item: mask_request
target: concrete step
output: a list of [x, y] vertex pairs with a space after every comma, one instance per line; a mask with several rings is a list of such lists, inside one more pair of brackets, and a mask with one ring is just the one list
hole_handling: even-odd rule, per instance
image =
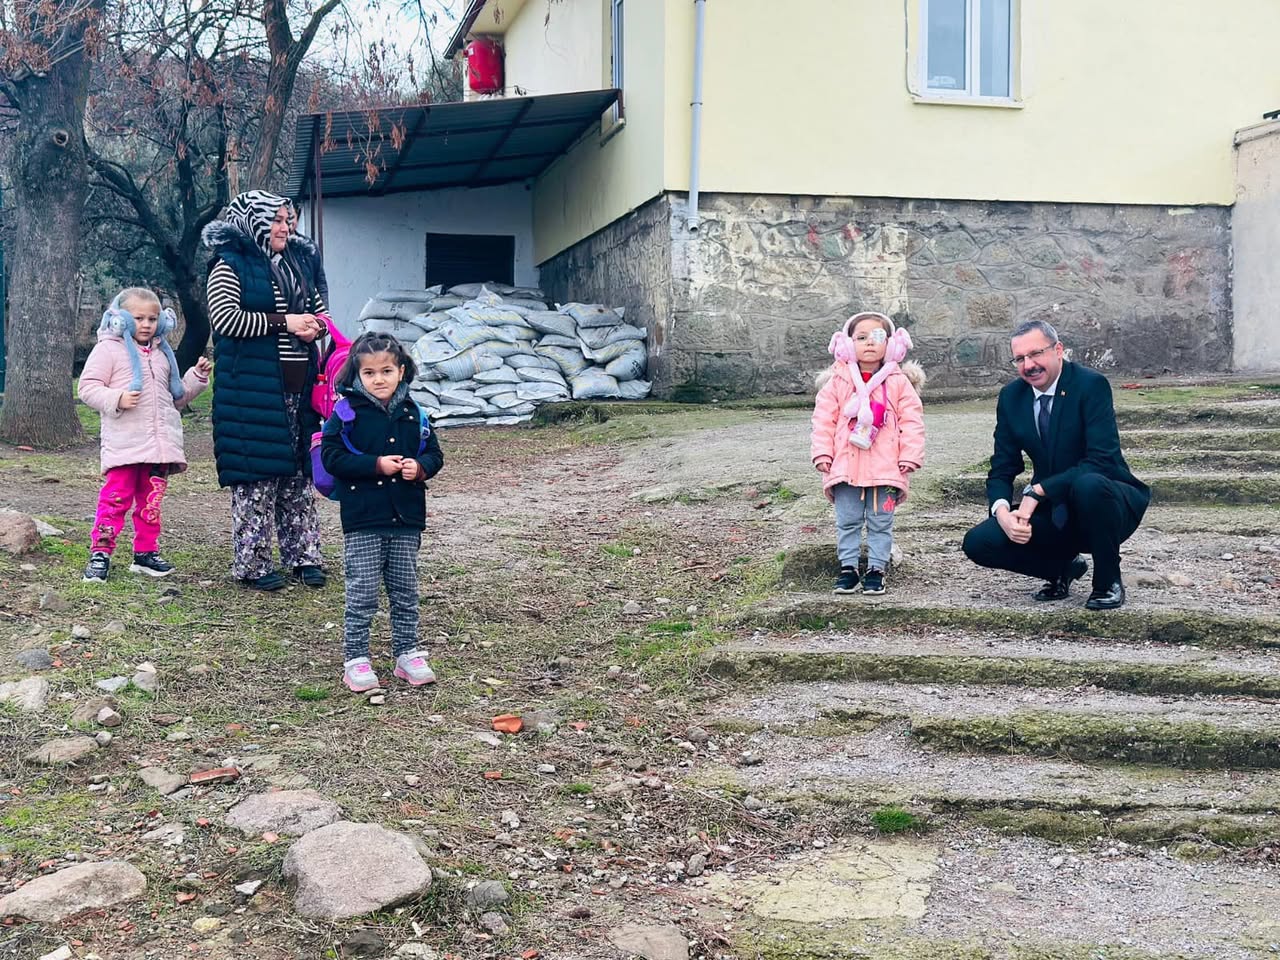
[[1091, 612], [1080, 606], [1046, 605], [1025, 601], [1016, 607], [998, 604], [912, 602], [906, 588], [881, 598], [839, 597], [829, 594], [790, 594], [772, 602], [749, 608], [737, 618], [739, 627], [781, 630], [843, 628], [865, 630], [902, 628], [974, 630], [1004, 636], [1075, 637], [1135, 644], [1152, 643], [1217, 648], [1280, 649], [1280, 620], [1270, 617], [1234, 616], [1206, 611], [1142, 609], [1129, 605], [1117, 611]]
[[[1197, 543], [1202, 542], [1221, 553], [1224, 548], [1238, 553], [1240, 548], [1257, 549], [1260, 545], [1280, 550], [1280, 508], [1273, 506], [1252, 506], [1244, 508], [1229, 505], [1173, 504], [1153, 503], [1147, 510], [1137, 536], [1153, 533], [1191, 535]], [[966, 501], [958, 504], [936, 504], [917, 510], [913, 501], [909, 501], [900, 510], [895, 523], [896, 536], [921, 536], [922, 545], [936, 544], [934, 533], [941, 532], [963, 535], [965, 531], [983, 518], [982, 505]], [[1236, 543], [1229, 543], [1230, 538], [1241, 538]]]
[[1280, 767], [1280, 704], [1250, 698], [1148, 696], [1085, 688], [1033, 688], [944, 684], [923, 686], [867, 681], [780, 684], [752, 692], [750, 698], [728, 698], [711, 713], [733, 729], [775, 728], [817, 736], [876, 728], [890, 721], [908, 719], [912, 736], [922, 742], [953, 751], [1026, 754], [1074, 759], [1214, 769]]
[[1280, 451], [1280, 429], [1203, 429], [1188, 428], [1184, 429], [1130, 429], [1123, 431], [1121, 438], [1122, 448], [1125, 452], [1144, 450], [1181, 450], [1190, 451], [1210, 449], [1229, 451]]
[[717, 647], [705, 657], [706, 669], [714, 677], [754, 686], [781, 682], [874, 681], [916, 684], [1003, 685], [1021, 687], [1093, 688], [1151, 695], [1217, 695], [1280, 699], [1280, 655], [1272, 651], [1241, 654], [1183, 646], [1110, 644], [1095, 641], [1039, 639], [976, 635], [971, 631], [930, 631], [925, 635], [904, 630], [887, 632], [857, 632], [829, 631], [788, 636], [762, 635]]
[[[1151, 487], [1153, 504], [1229, 504], [1233, 505], [1256, 504], [1265, 505], [1280, 504], [1280, 474], [1245, 474], [1237, 472], [1209, 472], [1201, 469], [1193, 473], [1142, 472], [1139, 477]], [[985, 503], [986, 473], [967, 473], [941, 480], [939, 484], [943, 498]], [[1019, 489], [1031, 479], [1028, 474], [1015, 480], [1014, 488]]]
[[[760, 762], [747, 767], [714, 757], [689, 773], [696, 784], [788, 803], [823, 802], [862, 808], [895, 805], [974, 813], [988, 810], [1049, 812], [1110, 818], [1143, 813], [1179, 818], [1186, 815], [1275, 818], [1280, 815], [1280, 770], [1159, 769], [1144, 765], [1084, 763], [1061, 757], [980, 753], [955, 753], [931, 748], [912, 736], [909, 722], [901, 719], [870, 731], [818, 738], [772, 727], [736, 736], [731, 753], [751, 752]], [[1238, 837], [1240, 845], [1249, 845], [1253, 835]]]
[[1280, 399], [1261, 399], [1227, 403], [1214, 402], [1206, 403], [1195, 402], [1184, 405], [1154, 404], [1144, 405], [1116, 404], [1116, 419], [1120, 428], [1155, 428], [1192, 427], [1206, 429], [1280, 429]]

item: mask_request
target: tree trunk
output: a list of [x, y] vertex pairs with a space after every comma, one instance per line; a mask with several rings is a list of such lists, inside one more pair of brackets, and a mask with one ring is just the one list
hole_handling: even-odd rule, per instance
[[185, 322], [184, 336], [174, 352], [180, 369], [184, 372], [191, 367], [207, 348], [211, 331], [207, 311], [205, 281], [203, 272], [187, 269], [180, 275], [175, 270], [174, 277], [176, 292]]
[[83, 210], [89, 186], [83, 126], [90, 66], [82, 52], [57, 61], [43, 76], [30, 76], [20, 84], [21, 104], [10, 167], [12, 208], [14, 218], [6, 390], [0, 412], [0, 438], [13, 443], [62, 448], [83, 438], [72, 390], [75, 331], [78, 318], [77, 277]]

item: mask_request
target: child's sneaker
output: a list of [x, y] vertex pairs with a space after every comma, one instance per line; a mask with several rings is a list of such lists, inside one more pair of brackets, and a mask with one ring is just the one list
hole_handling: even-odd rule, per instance
[[870, 595], [877, 595], [885, 593], [884, 578], [884, 572], [874, 569], [869, 571], [863, 578], [863, 593]]
[[158, 578], [167, 576], [175, 570], [174, 566], [166, 561], [156, 552], [135, 552], [132, 563], [128, 569], [133, 573], [141, 573]]
[[85, 568], [82, 580], [84, 582], [105, 582], [108, 578], [110, 566], [110, 555], [100, 551], [96, 551], [91, 554], [89, 562]]
[[394, 675], [414, 686], [429, 684], [435, 682], [436, 678], [423, 653], [415, 650], [397, 657]]
[[838, 594], [851, 594], [856, 592], [859, 585], [859, 575], [856, 567], [841, 567], [839, 575], [835, 581], [833, 588], [833, 593]]
[[353, 692], [360, 693], [379, 688], [380, 683], [368, 657], [360, 657], [344, 662], [344, 669], [343, 682]]

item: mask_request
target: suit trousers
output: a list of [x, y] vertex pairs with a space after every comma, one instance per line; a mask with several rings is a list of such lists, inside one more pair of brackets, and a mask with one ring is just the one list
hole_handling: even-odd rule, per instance
[[1053, 504], [1046, 502], [1038, 506], [1031, 519], [1032, 535], [1028, 543], [1019, 545], [1008, 539], [995, 517], [990, 517], [971, 529], [964, 538], [963, 549], [967, 557], [980, 566], [1006, 570], [1045, 580], [1053, 580], [1063, 575], [1074, 557], [1080, 553], [1090, 553], [1093, 559], [1093, 587], [1102, 590], [1120, 579], [1120, 545], [1132, 535], [1140, 523], [1146, 507], [1145, 497], [1135, 488], [1097, 473], [1084, 473], [1073, 483], [1067, 498], [1068, 515], [1065, 525], [1060, 528], [1051, 519]]

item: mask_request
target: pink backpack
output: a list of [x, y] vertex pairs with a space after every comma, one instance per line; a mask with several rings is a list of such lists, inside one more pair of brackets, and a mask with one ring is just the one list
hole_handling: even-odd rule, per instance
[[321, 355], [316, 383], [312, 389], [311, 404], [316, 413], [326, 422], [331, 415], [338, 398], [335, 386], [338, 375], [349, 354], [352, 343], [328, 315], [318, 314], [317, 317], [323, 319], [328, 329], [330, 342]]

